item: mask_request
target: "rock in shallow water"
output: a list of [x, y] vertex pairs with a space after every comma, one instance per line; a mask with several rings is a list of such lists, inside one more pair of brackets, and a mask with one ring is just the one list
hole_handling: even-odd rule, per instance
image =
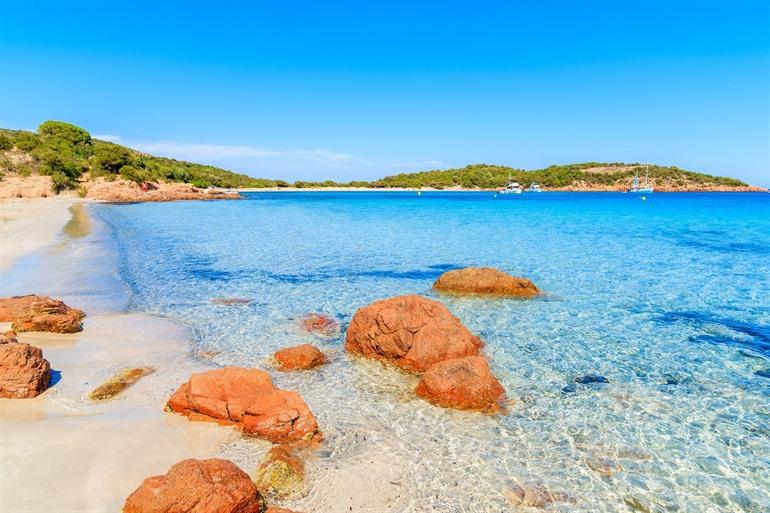
[[274, 358], [278, 363], [280, 370], [307, 370], [322, 365], [326, 361], [323, 353], [315, 347], [309, 344], [303, 344], [298, 346], [281, 349], [274, 354]]
[[237, 424], [245, 434], [261, 437], [276, 443], [284, 443], [321, 437], [315, 417], [299, 394], [295, 392], [280, 390], [274, 386], [269, 375], [259, 370], [236, 367], [227, 367], [191, 375], [188, 382], [183, 384], [168, 401], [167, 405], [172, 411], [193, 417], [221, 421], [225, 423]]
[[187, 459], [173, 465], [166, 474], [147, 478], [141, 484], [127, 499], [123, 508], [124, 513], [263, 513], [266, 508], [265, 502], [257, 488], [248, 475], [231, 462], [227, 460], [213, 458], [205, 460]]
[[257, 471], [255, 482], [260, 492], [266, 495], [273, 495], [284, 498], [299, 494], [303, 491], [304, 469], [304, 464], [295, 454], [291, 447], [284, 445], [272, 448], [265, 456]]
[[82, 311], [69, 307], [61, 301], [38, 295], [27, 295], [25, 296], [15, 296], [7, 298], [0, 298], [0, 322], [11, 322], [14, 331], [38, 331], [58, 333], [74, 333], [82, 330], [82, 320], [85, 315]]
[[505, 392], [502, 386], [491, 371], [486, 360], [483, 356], [471, 356], [447, 360], [434, 364], [425, 372], [415, 390], [418, 396], [436, 405], [450, 408], [489, 411], [498, 411]]
[[44, 357], [41, 349], [25, 343], [18, 343], [13, 336], [13, 341], [0, 344], [0, 398], [15, 398], [19, 399], [35, 397], [43, 392], [49, 387], [51, 378], [50, 364]]
[[497, 269], [488, 267], [468, 268], [448, 271], [441, 275], [433, 285], [433, 289], [440, 292], [461, 295], [476, 295], [506, 297], [530, 298], [537, 296], [541, 292], [528, 278], [515, 277]]
[[327, 315], [318, 313], [309, 313], [302, 318], [300, 323], [303, 329], [310, 333], [311, 333], [325, 337], [337, 337], [340, 333], [340, 327], [338, 322], [333, 318]]
[[403, 369], [416, 372], [423, 372], [435, 363], [451, 358], [477, 355], [483, 344], [480, 338], [474, 335], [441, 303], [418, 295], [412, 294], [377, 301], [358, 310], [351, 321], [346, 334], [345, 347], [347, 351], [367, 357], [380, 359], [391, 362]]

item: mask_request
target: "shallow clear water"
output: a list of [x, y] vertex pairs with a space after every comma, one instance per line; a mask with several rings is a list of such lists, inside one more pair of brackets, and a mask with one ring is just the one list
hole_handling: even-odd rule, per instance
[[[644, 201], [630, 194], [547, 193], [497, 198], [488, 193], [256, 193], [238, 201], [92, 206], [92, 212], [110, 227], [119, 249], [120, 273], [131, 289], [130, 309], [163, 314], [189, 324], [197, 335], [196, 343], [219, 364], [255, 365], [269, 370], [267, 359], [278, 347], [311, 341], [333, 356], [330, 364], [317, 371], [295, 374], [272, 373], [278, 385], [302, 392], [328, 439], [310, 471], [315, 486], [308, 496], [289, 505], [325, 512], [324, 479], [377, 454], [395, 467], [392, 499], [381, 511], [507, 511], [513, 508], [505, 493], [513, 483], [542, 486], [563, 495], [550, 511], [631, 511], [630, 502], [652, 511], [770, 511], [770, 194], [655, 194]], [[438, 298], [487, 342], [486, 354], [513, 402], [509, 415], [494, 417], [442, 410], [413, 397], [414, 378], [373, 363], [351, 360], [342, 350], [342, 339], [317, 340], [297, 329], [297, 318], [310, 310], [335, 315], [344, 327], [357, 308], [379, 298], [414, 292], [432, 296], [430, 285], [446, 269], [487, 264], [532, 279], [548, 295], [533, 301]], [[250, 306], [214, 306], [210, 298], [253, 297]], [[574, 379], [591, 373], [606, 377], [608, 384], [577, 384]], [[618, 465], [624, 469], [607, 478], [592, 467]], [[248, 445], [231, 449], [237, 458], [249, 461]], [[360, 479], [377, 479], [377, 471]]]

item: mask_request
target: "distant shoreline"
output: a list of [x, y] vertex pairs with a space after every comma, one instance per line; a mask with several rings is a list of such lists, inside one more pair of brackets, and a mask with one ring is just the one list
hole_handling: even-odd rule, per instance
[[[239, 188], [230, 190], [241, 192], [366, 192], [485, 192], [497, 193], [499, 189], [491, 189], [447, 188], [443, 189], [429, 188], [401, 188], [343, 187], [309, 187], [305, 188], [291, 187], [270, 187], [268, 188]], [[693, 189], [671, 190], [667, 189], [657, 190], [653, 193], [708, 193], [719, 192], [742, 193], [768, 193], [768, 188], [756, 186], [730, 187], [707, 189]], [[557, 189], [542, 189], [544, 193], [558, 192], [603, 193], [624, 193], [624, 191], [613, 189], [591, 189], [559, 188]]]

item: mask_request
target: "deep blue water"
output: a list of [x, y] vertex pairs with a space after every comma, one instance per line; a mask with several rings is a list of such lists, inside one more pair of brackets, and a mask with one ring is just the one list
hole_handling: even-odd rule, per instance
[[[770, 280], [770, 194], [652, 194], [644, 201], [635, 195], [604, 193], [546, 193], [507, 197], [484, 193], [253, 193], [241, 201], [116, 205], [95, 205], [91, 210], [109, 226], [119, 249], [120, 275], [131, 288], [130, 308], [170, 316], [190, 324], [198, 335], [197, 347], [215, 354], [216, 363], [269, 367], [267, 359], [278, 347], [311, 340], [333, 356], [331, 365], [316, 373], [276, 376], [278, 384], [300, 390], [319, 417], [336, 465], [345, 465], [343, 446], [373, 451], [357, 435], [364, 433], [414, 472], [413, 499], [401, 511], [429, 511], [441, 504], [459, 504], [445, 511], [500, 511], [506, 504], [503, 490], [510, 481], [537, 482], [566, 493], [578, 503], [553, 506], [558, 511], [625, 511], [624, 498], [635, 497], [647, 502], [654, 511], [770, 511]], [[409, 397], [409, 377], [348, 359], [341, 350], [342, 339], [316, 341], [296, 328], [297, 317], [315, 310], [336, 316], [344, 327], [357, 308], [379, 298], [414, 292], [429, 295], [432, 282], [445, 270], [472, 265], [494, 266], [532, 279], [548, 295], [533, 301], [438, 298], [486, 341], [493, 367], [514, 402], [509, 415], [498, 419], [440, 410]], [[600, 477], [585, 461], [602, 456], [618, 457], [624, 470], [610, 478]], [[252, 297], [249, 306], [231, 307], [210, 304], [210, 298]], [[651, 454], [651, 460], [622, 459], [623, 446]], [[475, 483], [459, 492], [443, 485], [462, 476]]]

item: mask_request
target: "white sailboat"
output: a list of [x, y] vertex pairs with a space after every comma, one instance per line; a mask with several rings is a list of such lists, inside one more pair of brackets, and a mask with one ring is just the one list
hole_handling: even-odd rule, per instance
[[533, 181], [530, 185], [526, 192], [534, 192], [538, 193], [542, 192], [540, 187], [539, 184], [538, 184]]
[[638, 168], [634, 177], [632, 187], [625, 192], [634, 193], [645, 193], [650, 194], [654, 192], [654, 188], [649, 184], [648, 168], [649, 168], [648, 164], [645, 164], [645, 182], [643, 187], [639, 186]]
[[511, 176], [509, 174], [509, 180], [507, 185], [503, 188], [498, 191], [501, 194], [521, 194], [523, 191], [523, 189], [519, 183], [511, 180]]

